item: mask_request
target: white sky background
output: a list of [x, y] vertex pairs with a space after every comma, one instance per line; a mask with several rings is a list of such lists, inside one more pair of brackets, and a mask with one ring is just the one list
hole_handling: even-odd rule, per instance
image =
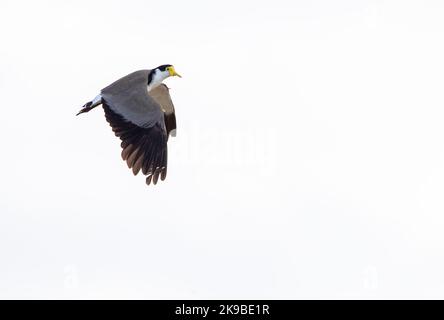
[[[0, 298], [334, 298], [444, 298], [444, 57], [444, 2], [436, 1], [198, 1], [0, 1], [0, 95], [2, 105], [0, 179]], [[167, 181], [147, 188], [141, 176], [134, 177], [120, 157], [120, 141], [113, 134], [100, 109], [75, 118], [78, 109], [111, 82], [135, 70], [154, 67], [168, 62], [184, 77], [167, 80], [177, 111], [178, 137], [169, 141], [169, 167]]]

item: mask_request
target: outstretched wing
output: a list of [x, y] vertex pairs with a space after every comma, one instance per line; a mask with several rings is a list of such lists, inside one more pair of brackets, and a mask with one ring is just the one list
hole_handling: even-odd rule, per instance
[[152, 182], [156, 184], [159, 178], [165, 179], [167, 171], [167, 133], [164, 121], [164, 115], [159, 104], [147, 93], [147, 81], [150, 70], [141, 70], [128, 75], [118, 80], [101, 91], [103, 107], [105, 111], [105, 115], [114, 132], [122, 141], [122, 159], [127, 162], [128, 167], [132, 169], [136, 176], [140, 171], [147, 176], [146, 181], [148, 185]]
[[164, 114], [164, 120], [168, 137], [170, 134], [174, 137], [176, 136], [176, 122], [175, 111], [174, 107], [169, 91], [168, 87], [164, 84], [160, 84], [160, 85], [150, 91], [149, 94], [161, 107]]
[[148, 128], [141, 127], [127, 120], [123, 117], [112, 110], [105, 101], [103, 105], [106, 119], [111, 126], [114, 133], [122, 140], [121, 144], [122, 150], [121, 154], [122, 158], [132, 170], [135, 176], [141, 171], [146, 176], [146, 182], [148, 185], [152, 182], [156, 184], [159, 178], [163, 181], [166, 177], [167, 171], [167, 136], [163, 125], [159, 122]]

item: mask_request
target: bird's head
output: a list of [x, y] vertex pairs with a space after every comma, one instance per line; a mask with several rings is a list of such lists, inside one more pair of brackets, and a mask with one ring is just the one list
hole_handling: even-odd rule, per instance
[[164, 76], [166, 78], [172, 76], [176, 76], [181, 77], [175, 70], [174, 66], [168, 64], [166, 65], [162, 65], [154, 69], [158, 72]]
[[152, 70], [153, 71], [149, 74], [148, 81], [148, 91], [155, 88], [156, 87], [162, 83], [162, 81], [169, 77], [174, 76], [182, 77], [175, 71], [175, 68], [171, 65], [166, 64], [168, 65], [162, 65]]

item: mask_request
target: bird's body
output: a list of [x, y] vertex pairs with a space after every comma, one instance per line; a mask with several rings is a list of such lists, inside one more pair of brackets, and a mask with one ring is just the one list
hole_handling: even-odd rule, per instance
[[101, 90], [100, 94], [85, 105], [78, 114], [87, 112], [101, 104], [104, 109], [106, 118], [115, 134], [122, 140], [122, 157], [127, 163], [128, 167], [132, 169], [135, 175], [141, 171], [147, 176], [146, 181], [148, 185], [152, 182], [156, 184], [159, 177], [164, 181], [167, 170], [167, 143], [169, 135], [175, 136], [176, 126], [175, 112], [168, 87], [161, 82], [169, 76], [179, 76], [171, 65], [164, 65], [152, 70], [142, 70], [134, 72], [118, 80]]

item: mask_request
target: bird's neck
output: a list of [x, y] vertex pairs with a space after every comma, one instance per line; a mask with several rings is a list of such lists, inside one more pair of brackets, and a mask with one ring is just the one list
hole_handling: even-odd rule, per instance
[[154, 71], [152, 76], [150, 78], [149, 76], [149, 81], [147, 87], [148, 92], [160, 85], [164, 79], [165, 80], [168, 76], [168, 75], [158, 71], [157, 69], [156, 71]]

